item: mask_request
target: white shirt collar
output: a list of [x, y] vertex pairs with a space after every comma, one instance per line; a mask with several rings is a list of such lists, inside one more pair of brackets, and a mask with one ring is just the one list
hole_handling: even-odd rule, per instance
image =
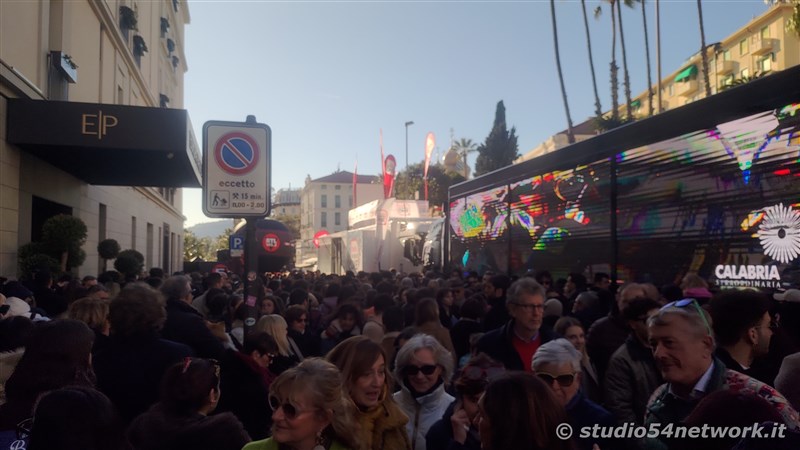
[[[707, 388], [713, 374], [714, 364], [712, 359], [711, 363], [706, 371], [700, 378], [693, 388], [690, 395], [690, 399], [698, 399], [705, 395]], [[672, 385], [670, 384], [668, 392], [673, 395], [680, 398], [682, 397], [678, 395], [672, 390]]]

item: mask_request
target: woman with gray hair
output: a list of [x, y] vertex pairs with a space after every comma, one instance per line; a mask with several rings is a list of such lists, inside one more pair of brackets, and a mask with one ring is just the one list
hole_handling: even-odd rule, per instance
[[[580, 390], [582, 371], [581, 365], [582, 355], [571, 342], [564, 338], [560, 338], [544, 344], [539, 347], [532, 360], [532, 368], [536, 375], [546, 383], [553, 391], [556, 397], [565, 408], [571, 425], [574, 429], [579, 430], [583, 427], [598, 424], [602, 426], [614, 426], [616, 422], [612, 415], [605, 409], [588, 399]], [[583, 439], [576, 437], [577, 448], [590, 450], [595, 443], [601, 448], [617, 448], [614, 443], [598, 439]]]
[[442, 417], [455, 398], [445, 392], [445, 384], [453, 375], [454, 359], [450, 352], [442, 346], [437, 339], [429, 335], [418, 334], [406, 342], [397, 353], [394, 375], [401, 387], [400, 391], [394, 394], [394, 399], [409, 418], [406, 428], [413, 450], [426, 450], [426, 435], [431, 426]]

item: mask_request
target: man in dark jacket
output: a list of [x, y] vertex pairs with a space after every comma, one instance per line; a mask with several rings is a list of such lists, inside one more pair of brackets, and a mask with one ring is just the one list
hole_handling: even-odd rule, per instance
[[540, 345], [549, 341], [554, 337], [551, 330], [542, 328], [543, 313], [545, 292], [543, 287], [531, 278], [522, 278], [513, 283], [509, 289], [506, 302], [511, 318], [506, 324], [499, 328], [486, 333], [478, 342], [478, 352], [482, 352], [504, 365], [507, 370], [519, 370], [532, 371], [531, 364], [533, 356]]
[[508, 289], [511, 284], [511, 279], [506, 275], [501, 274], [492, 276], [489, 280], [484, 282], [484, 294], [487, 298], [490, 309], [487, 313], [484, 319], [484, 330], [489, 331], [500, 328], [507, 323], [510, 318], [508, 309], [506, 303], [506, 297]]
[[624, 343], [628, 336], [629, 329], [627, 324], [621, 315], [629, 302], [636, 298], [646, 298], [647, 294], [642, 284], [631, 283], [624, 286], [620, 291], [615, 306], [607, 317], [599, 319], [592, 325], [587, 334], [586, 343], [587, 352], [591, 360], [595, 365], [599, 377], [603, 379], [607, 367], [612, 354]]
[[[663, 383], [648, 342], [646, 319], [658, 311], [660, 304], [654, 300], [646, 298], [633, 300], [625, 310], [623, 317], [631, 328], [631, 333], [623, 345], [611, 357], [604, 381], [605, 391], [605, 407], [613, 414], [619, 424], [632, 423], [642, 426], [647, 403], [651, 395]], [[643, 448], [643, 441], [630, 440], [627, 448]]]
[[191, 306], [192, 299], [191, 286], [189, 276], [171, 276], [164, 282], [160, 290], [166, 299], [167, 318], [162, 331], [162, 338], [185, 344], [191, 347], [197, 356], [205, 358], [221, 359], [224, 353], [224, 347], [221, 340], [214, 335], [206, 324], [202, 314]]

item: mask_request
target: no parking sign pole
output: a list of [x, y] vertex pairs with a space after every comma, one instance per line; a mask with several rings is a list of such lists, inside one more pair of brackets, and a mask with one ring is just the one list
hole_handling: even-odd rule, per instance
[[256, 221], [269, 215], [271, 207], [270, 189], [271, 151], [271, 129], [265, 124], [257, 123], [254, 115], [248, 115], [245, 122], [207, 121], [203, 127], [203, 211], [208, 217], [227, 218], [245, 218], [244, 267], [244, 296], [246, 316], [244, 323], [245, 334], [255, 323], [258, 312], [258, 303], [259, 293], [250, 294], [255, 280], [249, 279], [249, 272], [257, 268], [256, 257], [258, 243], [255, 238]]

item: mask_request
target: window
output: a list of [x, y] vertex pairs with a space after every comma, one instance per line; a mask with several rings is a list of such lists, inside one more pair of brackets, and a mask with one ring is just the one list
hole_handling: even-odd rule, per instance
[[728, 74], [730, 75], [724, 76], [722, 82], [722, 86], [728, 86], [732, 85], [734, 80], [734, 75], [732, 74]]
[[723, 61], [730, 61], [731, 59], [731, 54], [730, 50], [725, 50], [723, 53]]
[[321, 187], [322, 190], [327, 190], [327, 185], [323, 184]]
[[334, 219], [334, 224], [337, 226], [341, 225], [341, 213], [337, 212], [335, 212]]
[[135, 249], [136, 247], [136, 236], [137, 220], [135, 216], [132, 216], [131, 221], [131, 248]]
[[321, 212], [321, 227], [327, 227], [327, 213], [325, 212]]
[[741, 70], [740, 74], [740, 78], [745, 78], [749, 77], [749, 70], [750, 69], [746, 68], [742, 70]]
[[766, 39], [770, 38], [770, 31], [768, 26], [766, 26], [762, 28], [761, 27], [760, 34], [761, 39]]
[[336, 195], [335, 198], [335, 208], [341, 208], [341, 200], [340, 195]]
[[771, 71], [772, 69], [772, 62], [773, 54], [769, 54], [759, 61], [758, 65], [761, 73], [766, 73]]
[[322, 208], [327, 207], [327, 195], [323, 194], [322, 196], [321, 194], [321, 206], [324, 207]]
[[335, 190], [341, 190], [341, 185], [335, 185]]
[[740, 55], [743, 55], [748, 53], [749, 49], [749, 47], [747, 39], [744, 39], [739, 42], [739, 49]]

